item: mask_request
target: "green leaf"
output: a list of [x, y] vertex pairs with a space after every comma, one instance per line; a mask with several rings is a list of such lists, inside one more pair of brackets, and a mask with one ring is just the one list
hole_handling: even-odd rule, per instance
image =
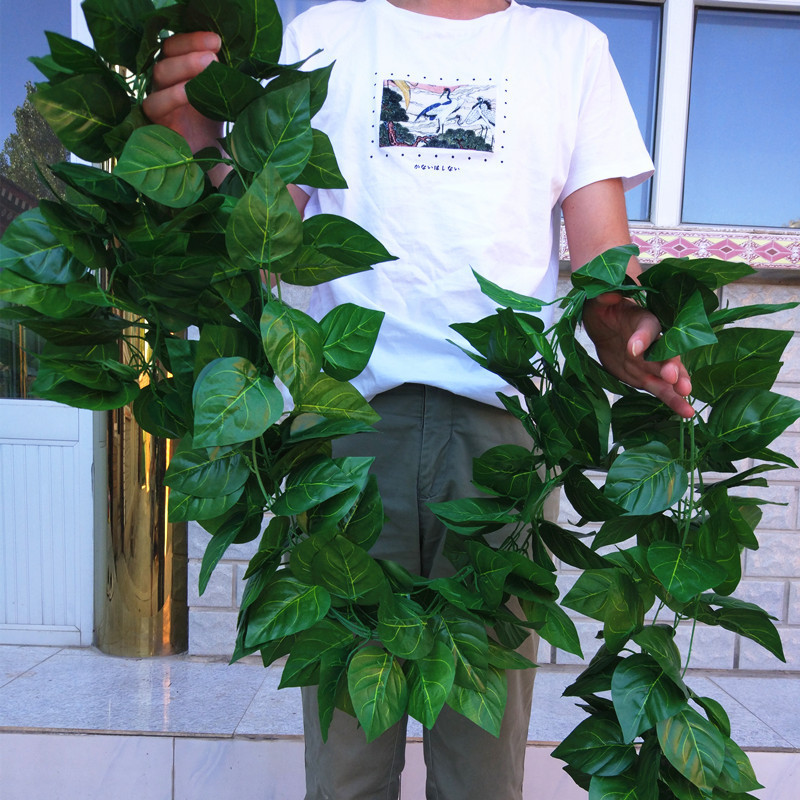
[[320, 325], [324, 337], [323, 352], [325, 373], [340, 381], [350, 380], [360, 374], [367, 365], [373, 350], [385, 312], [361, 307], [347, 302], [334, 308], [321, 320]]
[[[258, 81], [229, 66], [215, 61], [210, 64], [198, 75], [190, 80], [185, 87], [188, 99], [192, 106], [205, 116], [212, 119], [224, 121], [236, 120], [249, 104], [265, 94], [265, 90]], [[261, 169], [260, 163], [257, 171]]]
[[385, 577], [377, 562], [362, 549], [341, 535], [336, 535], [331, 541], [324, 545], [314, 557], [311, 564], [311, 572], [315, 582], [326, 588], [330, 593], [338, 597], [366, 604], [374, 604], [378, 600], [386, 586]]
[[[39, 205], [39, 209], [53, 235], [76, 258], [72, 261], [70, 280], [78, 280], [85, 271], [84, 265], [94, 270], [110, 268], [113, 260], [112, 250], [108, 249], [104, 240], [87, 234], [85, 219], [73, 211], [68, 205], [41, 199]], [[46, 282], [60, 282], [58, 281], [42, 281]]]
[[[45, 315], [59, 319], [85, 314], [89, 311], [89, 306], [74, 299], [67, 290], [66, 285], [57, 285], [41, 284], [28, 278], [22, 277], [10, 269], [0, 271], [0, 302], [12, 303], [27, 306]], [[27, 326], [34, 330], [34, 326], [25, 321]]]
[[357, 390], [348, 383], [342, 382], [326, 375], [320, 375], [303, 397], [296, 405], [296, 412], [301, 413], [312, 413], [334, 420], [341, 419], [359, 421], [371, 425], [378, 421], [379, 417], [372, 409]]
[[583, 654], [578, 633], [574, 623], [560, 605], [553, 601], [541, 601], [531, 602], [523, 599], [522, 606], [526, 617], [533, 625], [539, 636], [551, 644], [567, 652], [583, 658]]
[[303, 243], [312, 246], [323, 253], [346, 265], [363, 268], [379, 263], [396, 259], [369, 232], [350, 220], [331, 214], [317, 214], [303, 221]]
[[725, 743], [723, 736], [715, 727], [696, 712], [688, 708], [662, 720], [657, 725], [658, 739], [665, 757], [678, 772], [703, 791], [710, 792], [718, 781], [724, 761]]
[[633, 636], [633, 641], [641, 647], [644, 652], [651, 656], [668, 677], [678, 686], [683, 686], [681, 674], [681, 658], [680, 653], [674, 641], [674, 631], [670, 626], [653, 624], [645, 627]]
[[258, 369], [245, 358], [219, 358], [206, 366], [199, 375], [193, 391], [194, 423], [194, 445], [200, 447], [210, 447], [244, 442], [261, 435], [267, 428], [278, 420], [283, 410], [283, 398], [273, 382], [259, 373]]
[[235, 527], [230, 527], [219, 534], [212, 537], [206, 546], [203, 557], [200, 570], [198, 591], [200, 596], [204, 594], [213, 571], [230, 545], [233, 544], [239, 533], [239, 528]]
[[405, 667], [409, 692], [408, 705], [408, 713], [424, 725], [428, 730], [432, 728], [452, 688], [455, 675], [455, 664], [451, 651], [443, 641], [435, 641], [431, 651], [425, 656], [416, 660], [406, 662]]
[[318, 669], [319, 663], [326, 655], [347, 648], [353, 640], [353, 635], [339, 623], [329, 619], [323, 619], [311, 628], [299, 634], [283, 669], [279, 688], [308, 685], [315, 682], [307, 680], [309, 673]]
[[728, 394], [712, 409], [707, 422], [707, 427], [710, 434], [725, 443], [726, 447], [734, 453], [736, 458], [743, 458], [754, 455], [762, 448], [767, 446], [789, 426], [800, 417], [800, 402], [790, 397], [759, 389], [750, 389]]
[[186, 208], [200, 199], [204, 188], [204, 178], [202, 169], [193, 159], [189, 145], [183, 137], [170, 129], [159, 125], [149, 125], [137, 129], [130, 135], [113, 173], [150, 198], [171, 208]]
[[588, 800], [641, 800], [638, 792], [639, 788], [635, 779], [629, 775], [618, 775], [616, 776], [593, 776], [590, 781]]
[[677, 545], [666, 542], [657, 542], [650, 545], [647, 550], [647, 561], [654, 573], [665, 589], [680, 602], [688, 602], [701, 592], [713, 587], [725, 578], [725, 570], [717, 565], [696, 556]]
[[313, 138], [310, 126], [309, 85], [305, 81], [269, 91], [253, 100], [239, 116], [232, 133], [228, 138], [230, 153], [237, 162], [247, 170], [257, 173], [267, 164], [271, 165], [285, 183], [293, 182], [303, 170], [312, 152]]
[[39, 84], [31, 100], [64, 145], [79, 157], [88, 161], [101, 162], [110, 157], [112, 152], [104, 137], [125, 119], [130, 110], [130, 101], [125, 91], [110, 73], [90, 73], [72, 76], [53, 85]]
[[169, 496], [169, 504], [168, 521], [173, 522], [181, 522], [191, 520], [206, 520], [219, 517], [229, 511], [236, 503], [243, 494], [243, 487], [227, 495], [217, 496], [209, 498], [201, 498], [185, 494], [176, 490], [171, 490]]
[[77, 280], [86, 273], [86, 268], [63, 245], [60, 239], [54, 235], [40, 208], [34, 208], [19, 214], [9, 225], [0, 241], [0, 270], [8, 269], [12, 270], [22, 277], [43, 284], [67, 284]]
[[446, 702], [452, 708], [494, 736], [499, 737], [500, 730], [507, 698], [507, 680], [505, 672], [489, 665], [486, 674], [486, 684], [483, 692], [454, 683]]
[[[744, 636], [756, 642], [785, 663], [786, 661], [779, 633], [770, 620], [768, 615], [763, 609], [756, 607], [722, 607], [716, 613], [716, 622], [724, 628]], [[710, 601], [714, 604], [720, 604], [725, 599], [715, 595]], [[708, 600], [708, 596], [704, 594], [703, 599]]]
[[367, 646], [357, 652], [353, 657], [348, 668], [348, 686], [357, 718], [363, 729], [368, 742], [372, 741], [399, 721], [405, 713], [408, 700], [408, 689], [405, 677], [397, 659], [379, 647]]
[[483, 294], [503, 307], [521, 311], [533, 312], [534, 313], [541, 311], [547, 304], [539, 300], [505, 289], [490, 281], [474, 270], [472, 270]]
[[678, 459], [673, 456], [665, 444], [654, 441], [642, 446], [628, 449], [617, 457], [608, 472], [604, 493], [612, 501], [626, 509], [631, 515], [646, 515], [661, 512], [675, 504], [684, 494], [688, 486], [688, 475]]
[[313, 138], [312, 143], [312, 150], [308, 160], [302, 172], [296, 179], [297, 183], [325, 189], [347, 189], [348, 185], [340, 170], [329, 138], [324, 132], [312, 129]]
[[723, 325], [756, 316], [775, 313], [796, 308], [799, 304], [791, 301], [790, 303], [772, 304], [757, 304], [721, 309], [708, 316], [710, 323], [714, 326]]
[[369, 270], [371, 266], [354, 266], [345, 264], [335, 259], [331, 256], [309, 245], [303, 245], [290, 255], [271, 265], [272, 271], [279, 275], [282, 282], [302, 286], [315, 286], [337, 278]]
[[290, 391], [295, 400], [302, 398], [307, 388], [314, 382], [322, 367], [323, 333], [318, 322], [303, 312], [274, 299], [265, 305], [260, 322], [260, 326], [264, 350], [277, 375]]
[[390, 594], [379, 604], [377, 634], [385, 648], [399, 658], [410, 659], [422, 659], [430, 653], [434, 644], [434, 638], [422, 607], [407, 597]]
[[488, 639], [484, 625], [473, 615], [448, 604], [442, 612], [441, 621], [441, 633], [455, 659], [456, 671], [455, 682], [463, 686], [469, 686], [480, 692], [485, 689], [484, 681], [488, 664]]
[[591, 775], [612, 776], [625, 772], [636, 761], [636, 752], [632, 744], [623, 741], [622, 731], [617, 723], [611, 720], [590, 718], [583, 721], [555, 748], [551, 755], [564, 761], [574, 768]]
[[428, 507], [441, 522], [450, 529], [465, 535], [495, 531], [507, 524], [517, 521], [518, 517], [512, 513], [507, 500], [483, 497], [476, 497], [433, 503], [427, 503]]
[[381, 533], [384, 523], [384, 508], [375, 477], [371, 475], [364, 490], [354, 506], [352, 512], [344, 523], [342, 532], [345, 537], [365, 550], [369, 550], [374, 545]]
[[711, 698], [698, 696], [693, 694], [691, 699], [695, 702], [704, 710], [708, 718], [726, 738], [731, 736], [731, 724], [727, 713], [722, 705], [717, 701]]
[[44, 31], [50, 48], [53, 61], [60, 67], [69, 72], [88, 72], [95, 71], [104, 72], [107, 68], [101, 57], [91, 48], [81, 42], [69, 38], [53, 31]]
[[494, 609], [500, 605], [503, 599], [505, 580], [513, 568], [513, 564], [505, 558], [505, 554], [497, 551], [477, 541], [469, 541], [465, 546], [475, 570], [475, 578], [478, 589], [489, 607]]
[[564, 491], [571, 505], [582, 519], [592, 521], [604, 521], [618, 516], [624, 513], [624, 509], [608, 499], [594, 483], [586, 477], [580, 469], [575, 468], [565, 470], [563, 484]]
[[679, 311], [673, 323], [648, 351], [647, 358], [654, 361], [665, 360], [684, 353], [695, 348], [711, 344], [718, 340], [708, 321], [704, 307], [702, 294], [697, 290]]
[[659, 289], [664, 285], [675, 281], [676, 277], [683, 275], [690, 276], [707, 288], [713, 290], [744, 277], [755, 273], [755, 269], [744, 263], [710, 258], [664, 258], [657, 264], [651, 266], [643, 272], [639, 279], [643, 286]]
[[614, 671], [612, 678], [611, 693], [615, 711], [621, 727], [625, 742], [629, 742], [661, 721], [671, 717], [686, 707], [686, 698], [683, 690], [674, 682], [654, 659], [644, 654], [635, 654], [623, 659]]
[[569, 565], [581, 569], [603, 569], [610, 566], [610, 562], [583, 543], [574, 532], [560, 527], [550, 522], [545, 521], [539, 524], [539, 533], [543, 542], [555, 557]]
[[302, 222], [296, 206], [274, 166], [267, 164], [259, 173], [245, 194], [237, 203], [231, 215], [226, 232], [226, 243], [231, 259], [242, 266], [260, 268], [291, 254], [300, 245], [302, 238]]
[[136, 73], [138, 67], [136, 57], [140, 49], [144, 26], [144, 21], [153, 10], [153, 3], [149, 0], [115, 0], [111, 3], [106, 0], [83, 0], [82, 9], [96, 48], [102, 57], [113, 64], [122, 65]]
[[335, 462], [323, 455], [304, 463], [288, 476], [283, 493], [276, 501], [273, 506], [274, 513], [287, 516], [300, 514], [352, 487], [354, 483], [351, 477], [338, 467]]
[[718, 786], [725, 791], [735, 793], [749, 792], [764, 788], [758, 781], [749, 758], [739, 746], [727, 736], [725, 742], [725, 752], [723, 764], [719, 779]]
[[312, 627], [324, 617], [330, 607], [330, 596], [324, 588], [317, 586], [310, 586], [299, 581], [283, 572], [269, 587], [259, 600], [251, 608], [248, 616], [245, 643], [249, 646], [259, 647], [265, 643], [294, 633], [298, 633]]
[[182, 444], [172, 458], [164, 478], [164, 484], [181, 492], [199, 497], [214, 497], [231, 493], [243, 486], [251, 474], [249, 466], [240, 453], [230, 450], [220, 452], [216, 449], [189, 449]]
[[[136, 191], [128, 184], [116, 176], [102, 169], [78, 163], [63, 162], [50, 166], [51, 170], [55, 175], [77, 191], [90, 197], [122, 205], [135, 204], [137, 199]], [[78, 210], [75, 202], [70, 200], [70, 204], [73, 209]]]
[[608, 287], [620, 287], [624, 282], [628, 265], [631, 258], [639, 255], [639, 249], [635, 245], [629, 244], [612, 248], [602, 253], [578, 269], [572, 272], [571, 278], [573, 286], [584, 288], [591, 286], [599, 282], [604, 287], [604, 291], [608, 291]]

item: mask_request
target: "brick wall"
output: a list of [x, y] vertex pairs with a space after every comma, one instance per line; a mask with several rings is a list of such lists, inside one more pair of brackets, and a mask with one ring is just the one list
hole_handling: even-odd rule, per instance
[[[764, 515], [758, 531], [760, 550], [745, 552], [743, 578], [735, 596], [760, 605], [775, 617], [788, 661], [784, 664], [754, 643], [721, 629], [698, 626], [693, 642], [692, 666], [697, 668], [735, 670], [800, 670], [800, 504], [797, 499], [800, 488], [800, 470], [785, 469], [769, 474], [770, 488], [757, 490], [757, 494], [777, 503], [763, 507]], [[232, 547], [217, 567], [202, 598], [197, 593], [199, 569], [208, 535], [197, 524], [189, 523], [189, 599], [190, 653], [195, 654], [228, 656], [233, 648], [237, 610], [248, 560], [257, 544]], [[721, 299], [723, 305], [790, 302], [797, 298], [798, 273], [772, 270], [725, 288]], [[785, 363], [775, 388], [778, 392], [800, 398], [800, 337], [796, 333], [785, 354]], [[800, 309], [747, 321], [750, 326], [800, 330], [800, 313]], [[791, 427], [772, 447], [800, 462], [800, 422]], [[574, 616], [588, 658], [596, 651], [599, 622]], [[578, 663], [578, 658], [559, 652], [544, 643], [539, 652], [539, 663]], [[559, 584], [564, 594], [578, 575], [573, 569], [559, 567]], [[692, 631], [688, 623], [678, 634], [681, 652], [685, 654]], [[565, 525], [576, 517], [562, 497], [560, 519]], [[300, 306], [306, 295], [294, 295], [289, 301]], [[563, 293], [567, 285], [562, 283], [558, 289]]]

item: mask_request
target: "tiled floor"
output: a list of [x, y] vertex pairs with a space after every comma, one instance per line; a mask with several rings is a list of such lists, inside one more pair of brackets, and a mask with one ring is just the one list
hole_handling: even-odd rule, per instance
[[[0, 799], [5, 800], [197, 800], [257, 800], [302, 798], [302, 737], [298, 689], [277, 690], [281, 668], [251, 662], [233, 665], [191, 658], [123, 659], [103, 655], [94, 650], [0, 646]], [[762, 800], [795, 800], [800, 779], [800, 675], [737, 676], [721, 673], [694, 673], [688, 683], [695, 692], [721, 701], [731, 717], [735, 740], [749, 752], [765, 789], [753, 793]], [[572, 800], [586, 799], [549, 756], [551, 748], [583, 718], [583, 713], [560, 694], [576, 673], [573, 668], [545, 667], [537, 675], [526, 765], [526, 798]], [[424, 779], [419, 726], [412, 722], [402, 800], [423, 800]]]

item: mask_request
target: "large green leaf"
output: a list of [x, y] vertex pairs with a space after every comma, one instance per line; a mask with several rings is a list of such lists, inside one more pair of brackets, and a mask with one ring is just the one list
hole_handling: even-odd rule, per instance
[[704, 307], [702, 294], [698, 291], [693, 294], [678, 313], [672, 325], [656, 343], [648, 350], [648, 358], [654, 360], [665, 360], [684, 353], [695, 348], [711, 344], [718, 340], [708, 321]]
[[330, 214], [317, 214], [305, 220], [303, 224], [303, 243], [312, 246], [346, 265], [365, 268], [380, 262], [395, 260], [377, 239], [359, 225], [345, 218]]
[[335, 462], [329, 458], [321, 456], [304, 463], [289, 475], [283, 492], [273, 505], [274, 513], [287, 516], [300, 514], [352, 487], [354, 483], [351, 477], [337, 466]]
[[286, 183], [293, 181], [301, 174], [312, 152], [313, 136], [310, 126], [309, 86], [307, 82], [299, 82], [261, 95], [251, 102], [239, 116], [232, 133], [227, 139], [231, 154], [237, 162], [250, 172], [258, 173], [268, 162]]
[[638, 516], [661, 512], [672, 506], [682, 497], [688, 486], [688, 475], [679, 460], [673, 456], [668, 447], [661, 442], [653, 441], [642, 446], [628, 449], [617, 457], [608, 472], [604, 492], [609, 499], [626, 509], [630, 513]]
[[347, 302], [336, 307], [326, 314], [320, 323], [324, 338], [323, 351], [325, 372], [336, 379], [342, 381], [350, 380], [360, 374], [366, 366], [372, 353], [385, 312], [361, 307]]
[[243, 486], [229, 494], [210, 497], [197, 497], [174, 490], [170, 490], [168, 520], [172, 522], [180, 522], [192, 520], [205, 520], [217, 518], [231, 510], [243, 494]]
[[91, 388], [68, 379], [61, 372], [48, 367], [41, 366], [31, 387], [31, 394], [35, 397], [51, 400], [78, 408], [85, 408], [93, 410], [110, 410], [120, 408], [133, 401], [141, 390], [137, 380], [120, 381], [117, 387], [110, 391]]
[[482, 293], [498, 304], [504, 307], [520, 311], [537, 312], [541, 311], [545, 305], [542, 301], [502, 288], [473, 270], [473, 273], [480, 287]]
[[621, 774], [633, 764], [636, 758], [636, 753], [632, 744], [623, 740], [622, 731], [617, 723], [611, 720], [590, 718], [579, 723], [552, 752], [552, 756], [567, 762], [570, 766], [590, 775], [612, 776]]
[[194, 161], [188, 144], [184, 138], [170, 129], [159, 125], [148, 125], [134, 131], [125, 146], [113, 173], [123, 179], [147, 196], [164, 205], [174, 208], [184, 208], [198, 201], [204, 189], [204, 176], [201, 167]]
[[164, 478], [164, 484], [184, 493], [202, 497], [212, 497], [229, 494], [244, 485], [251, 473], [247, 463], [239, 452], [227, 449], [220, 452], [215, 448], [189, 449], [182, 444], [172, 458]]
[[751, 275], [756, 271], [746, 263], [710, 258], [664, 258], [658, 263], [651, 266], [643, 272], [639, 279], [642, 285], [658, 289], [663, 285], [673, 282], [679, 275], [684, 274], [692, 277], [707, 288], [713, 290], [746, 276]]
[[612, 677], [611, 694], [617, 716], [621, 727], [625, 742], [632, 742], [635, 738], [661, 721], [670, 717], [686, 707], [686, 697], [683, 690], [674, 682], [654, 659], [644, 654], [634, 654], [622, 660], [615, 669]]
[[655, 661], [668, 677], [678, 686], [683, 686], [681, 674], [681, 656], [674, 640], [674, 631], [670, 626], [653, 624], [645, 627], [631, 638]]
[[334, 420], [338, 419], [357, 420], [371, 425], [378, 421], [379, 417], [372, 409], [357, 390], [348, 383], [342, 382], [326, 375], [320, 375], [296, 406], [296, 410], [300, 413], [313, 413]]
[[353, 635], [338, 622], [328, 619], [323, 619], [311, 628], [299, 634], [285, 665], [282, 674], [279, 688], [294, 686], [310, 685], [306, 679], [310, 671], [318, 668], [320, 660], [328, 653], [347, 647], [353, 640]]
[[434, 637], [422, 607], [409, 598], [396, 595], [388, 595], [381, 603], [378, 610], [377, 634], [385, 648], [398, 657], [406, 659], [421, 659], [428, 655], [434, 646]]
[[264, 350], [278, 377], [287, 387], [295, 400], [301, 399], [310, 385], [314, 382], [322, 367], [323, 359], [323, 333], [316, 321], [303, 312], [274, 299], [264, 307], [260, 322], [260, 326]]
[[271, 164], [267, 164], [258, 174], [250, 187], [237, 203], [231, 215], [226, 232], [226, 243], [231, 259], [242, 267], [267, 267], [271, 262], [289, 256], [302, 242], [302, 222], [296, 206], [277, 171]]
[[154, 10], [152, 0], [115, 0], [111, 3], [106, 0], [84, 0], [82, 7], [87, 24], [97, 50], [105, 59], [113, 64], [122, 65], [135, 72], [137, 68], [137, 57], [141, 44], [146, 16]]
[[125, 91], [110, 73], [89, 73], [73, 76], [53, 85], [41, 84], [32, 96], [33, 103], [65, 146], [79, 157], [88, 161], [102, 162], [113, 154], [103, 137], [124, 120], [130, 109], [130, 101]]
[[51, 51], [52, 60], [67, 72], [79, 72], [79, 73], [96, 71], [103, 72], [107, 69], [102, 59], [96, 51], [81, 42], [69, 38], [53, 31], [44, 31]]
[[604, 291], [608, 291], [608, 287], [619, 287], [624, 282], [630, 259], [640, 253], [637, 246], [630, 244], [612, 248], [600, 254], [589, 262], [571, 273], [572, 286], [584, 288], [599, 283], [604, 286]]
[[710, 792], [718, 781], [724, 761], [725, 751], [725, 741], [718, 729], [696, 712], [688, 708], [658, 722], [657, 729], [659, 742], [664, 755], [673, 767], [693, 784], [702, 790]]
[[499, 737], [503, 717], [507, 698], [507, 680], [505, 671], [489, 666], [486, 672], [485, 688], [481, 691], [454, 683], [446, 702], [452, 708], [494, 736]]
[[264, 95], [265, 90], [259, 82], [235, 69], [219, 62], [212, 62], [206, 69], [186, 84], [186, 92], [191, 105], [207, 117], [218, 120], [235, 120], [250, 103]]
[[[29, 278], [25, 278], [10, 269], [0, 271], [0, 302], [4, 302], [27, 306], [49, 317], [63, 319], [88, 313], [91, 307], [75, 299], [72, 294], [65, 285], [42, 284]], [[27, 327], [35, 328], [26, 321]]]
[[86, 230], [85, 218], [73, 211], [68, 205], [43, 199], [39, 202], [39, 209], [53, 235], [75, 258], [79, 263], [72, 264], [73, 279], [79, 279], [84, 269], [83, 265], [95, 270], [110, 268], [113, 261], [113, 253], [104, 238], [88, 235], [93, 232]]
[[258, 646], [281, 637], [300, 632], [312, 627], [324, 617], [330, 607], [330, 595], [323, 587], [306, 585], [283, 572], [269, 587], [249, 611], [245, 641], [248, 646]]
[[298, 184], [312, 186], [317, 188], [332, 189], [347, 189], [348, 185], [339, 168], [330, 140], [326, 134], [318, 130], [312, 130], [313, 136], [311, 154], [302, 172], [297, 179]]
[[517, 514], [513, 514], [508, 501], [503, 499], [484, 497], [476, 497], [433, 503], [428, 503], [428, 507], [439, 520], [450, 529], [462, 534], [469, 535], [477, 533], [488, 533], [518, 520]]
[[533, 625], [539, 636], [551, 644], [567, 652], [583, 658], [583, 654], [578, 633], [574, 622], [558, 603], [554, 601], [541, 601], [531, 602], [523, 599], [522, 606], [526, 617]]
[[312, 560], [311, 572], [315, 582], [324, 587], [332, 594], [345, 599], [368, 604], [376, 603], [386, 587], [386, 580], [382, 571], [375, 560], [362, 549], [341, 535], [336, 535], [333, 539], [322, 547]]
[[727, 394], [711, 411], [707, 425], [710, 434], [721, 441], [739, 458], [755, 455], [758, 451], [767, 446], [789, 426], [800, 417], [800, 401], [790, 397], [759, 389], [749, 389]]
[[78, 280], [86, 271], [84, 264], [77, 260], [52, 231], [42, 212], [38, 207], [21, 213], [10, 223], [0, 242], [0, 270], [10, 269], [23, 277], [42, 284], [66, 284]]
[[313, 286], [341, 277], [369, 270], [371, 266], [354, 266], [345, 264], [337, 260], [330, 255], [310, 245], [302, 245], [288, 257], [270, 265], [274, 272], [280, 275], [281, 281], [292, 285]]
[[442, 611], [441, 624], [441, 632], [455, 659], [456, 669], [456, 683], [483, 691], [485, 684], [486, 670], [488, 663], [488, 639], [484, 625], [472, 614], [450, 605]]
[[379, 647], [367, 646], [356, 653], [351, 660], [348, 670], [348, 684], [356, 716], [363, 729], [368, 742], [372, 741], [399, 721], [405, 713], [408, 700], [408, 689], [404, 673], [396, 658]]
[[278, 420], [283, 410], [283, 398], [272, 381], [260, 373], [256, 367], [246, 359], [231, 357], [217, 359], [206, 366], [199, 375], [193, 391], [194, 421], [194, 445], [200, 447], [210, 447], [244, 442], [259, 436], [271, 425]]
[[656, 542], [649, 546], [647, 552], [647, 561], [654, 573], [666, 590], [681, 602], [688, 602], [702, 592], [713, 587], [724, 579], [726, 574], [722, 567], [698, 557], [680, 546], [667, 542]]
[[764, 788], [758, 781], [749, 758], [739, 746], [730, 738], [725, 737], [725, 755], [718, 785], [725, 791], [736, 793], [748, 792]]
[[[137, 199], [136, 191], [127, 183], [111, 173], [99, 168], [83, 164], [67, 162], [61, 162], [50, 167], [51, 171], [59, 178], [82, 194], [103, 201], [124, 205], [134, 204]], [[68, 196], [72, 209], [80, 212], [80, 206]]]
[[420, 722], [428, 729], [432, 728], [451, 691], [455, 675], [455, 663], [451, 651], [443, 641], [434, 641], [432, 650], [425, 656], [419, 659], [406, 662], [405, 667], [409, 691], [408, 706], [408, 713]]
[[343, 525], [342, 533], [347, 538], [367, 551], [375, 544], [383, 528], [385, 517], [382, 500], [377, 485], [377, 481], [374, 476], [370, 476], [366, 486]]
[[629, 775], [618, 775], [616, 776], [592, 776], [589, 787], [588, 800], [642, 800], [639, 793], [639, 787], [635, 778]]

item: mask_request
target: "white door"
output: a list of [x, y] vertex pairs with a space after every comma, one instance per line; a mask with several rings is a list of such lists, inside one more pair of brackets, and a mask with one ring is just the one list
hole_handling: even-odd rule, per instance
[[87, 646], [92, 643], [93, 613], [93, 505], [92, 482], [93, 412], [76, 409], [47, 401], [2, 399], [0, 403], [0, 644], [26, 644], [68, 646]]

